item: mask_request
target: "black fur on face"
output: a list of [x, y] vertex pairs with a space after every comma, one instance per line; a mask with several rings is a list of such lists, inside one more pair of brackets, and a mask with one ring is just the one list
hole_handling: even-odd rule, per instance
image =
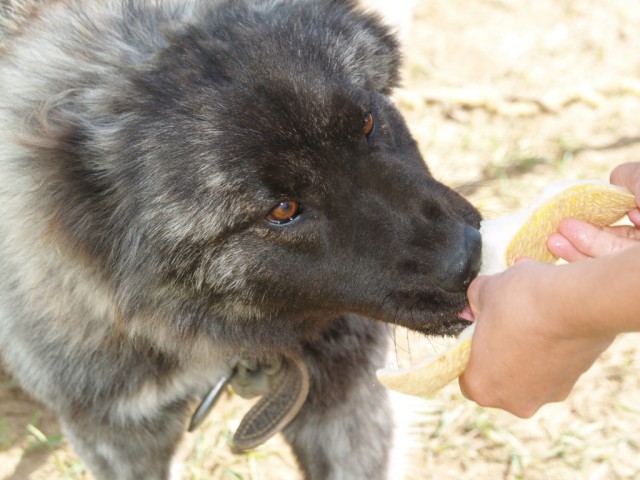
[[[129, 59], [128, 68], [103, 65], [106, 75], [80, 71], [77, 75], [89, 86], [66, 91], [26, 142], [38, 152], [51, 181], [48, 194], [54, 199], [56, 232], [66, 244], [83, 251], [87, 262], [97, 267], [115, 292], [124, 319], [139, 315], [170, 320], [180, 336], [206, 332], [215, 339], [246, 346], [255, 337], [256, 348], [289, 348], [341, 314], [352, 313], [430, 333], [456, 333], [463, 323], [457, 316], [466, 303], [466, 285], [477, 272], [479, 248], [479, 215], [473, 207], [430, 175], [400, 114], [387, 97], [397, 82], [399, 60], [396, 41], [374, 16], [356, 13], [351, 1], [302, 1], [286, 7], [277, 2], [249, 2], [233, 0], [211, 7], [196, 24], [163, 26], [174, 12], [160, 12], [147, 23], [159, 25], [138, 57]], [[290, 221], [275, 223], [266, 218], [283, 201], [298, 206]], [[86, 53], [100, 59], [100, 50]]]

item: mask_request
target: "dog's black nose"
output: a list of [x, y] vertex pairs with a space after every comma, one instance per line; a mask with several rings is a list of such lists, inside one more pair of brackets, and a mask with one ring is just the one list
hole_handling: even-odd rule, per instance
[[452, 292], [461, 292], [466, 290], [471, 282], [478, 274], [481, 266], [482, 250], [482, 241], [480, 233], [477, 229], [462, 223], [462, 233], [456, 246], [452, 248], [450, 254], [444, 263], [440, 276], [440, 284], [443, 289]]

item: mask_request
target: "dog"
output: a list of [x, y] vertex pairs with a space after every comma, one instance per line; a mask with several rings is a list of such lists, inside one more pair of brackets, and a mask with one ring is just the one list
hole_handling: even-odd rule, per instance
[[3, 365], [27, 391], [56, 412], [74, 449], [98, 479], [167, 479], [173, 454], [195, 404], [217, 380], [242, 365], [280, 381], [286, 368], [266, 369], [265, 364], [297, 365], [306, 390], [293, 416], [280, 424], [307, 479], [384, 479], [392, 428], [385, 392], [375, 379], [375, 370], [383, 364], [389, 336], [386, 324], [401, 325], [426, 334], [455, 335], [465, 326], [466, 287], [478, 272], [480, 260], [479, 214], [469, 202], [431, 176], [402, 117], [389, 97], [399, 80], [398, 42], [381, 20], [349, 0], [3, 0], [0, 5], [0, 348]]

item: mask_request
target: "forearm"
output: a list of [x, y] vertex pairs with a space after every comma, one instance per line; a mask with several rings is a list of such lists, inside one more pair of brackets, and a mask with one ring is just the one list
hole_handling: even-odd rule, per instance
[[575, 327], [574, 333], [583, 332], [592, 335], [614, 335], [624, 332], [640, 330], [640, 316], [636, 299], [640, 298], [640, 244], [609, 255], [558, 267], [555, 276], [548, 286], [553, 289], [563, 298], [562, 307], [564, 311], [562, 315], [571, 326]]

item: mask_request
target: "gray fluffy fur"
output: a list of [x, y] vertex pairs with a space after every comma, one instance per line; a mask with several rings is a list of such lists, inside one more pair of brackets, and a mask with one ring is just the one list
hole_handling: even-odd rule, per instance
[[[57, 412], [75, 449], [98, 479], [164, 479], [194, 402], [238, 354], [249, 352], [257, 361], [272, 355], [301, 355], [310, 367], [312, 389], [306, 406], [284, 433], [309, 479], [384, 479], [392, 427], [385, 394], [373, 375], [384, 360], [387, 336], [383, 321], [433, 333], [459, 332], [465, 286], [476, 271], [474, 229], [480, 220], [472, 206], [430, 176], [399, 114], [387, 97], [397, 82], [399, 60], [396, 41], [376, 17], [359, 11], [355, 2], [332, 0], [97, 0], [3, 1], [0, 6], [0, 349], [3, 363], [27, 391]], [[300, 216], [286, 225], [273, 225], [264, 218], [275, 203], [293, 199], [302, 205]], [[361, 124], [369, 111], [374, 112], [376, 131], [364, 136]]]

